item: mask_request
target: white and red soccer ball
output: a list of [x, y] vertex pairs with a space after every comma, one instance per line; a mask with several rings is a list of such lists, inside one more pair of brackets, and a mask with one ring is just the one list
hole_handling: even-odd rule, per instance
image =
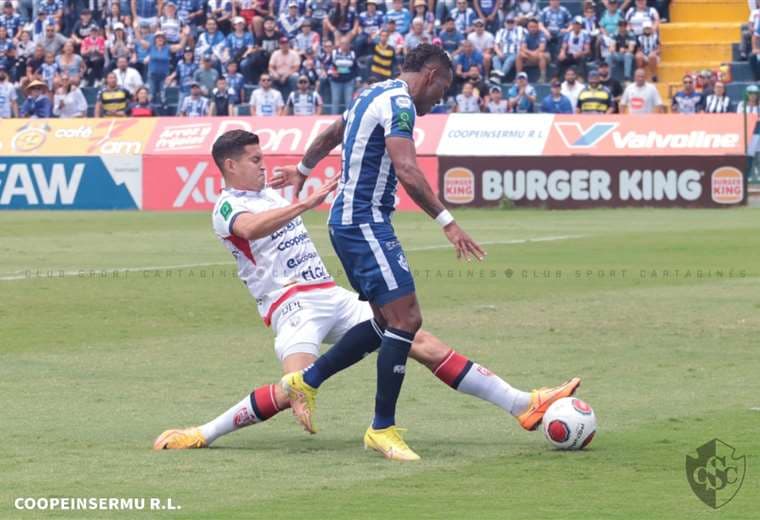
[[549, 407], [544, 416], [542, 422], [545, 435], [548, 441], [558, 449], [567, 450], [581, 450], [590, 444], [596, 432], [597, 421], [593, 410], [586, 402], [574, 397], [567, 397], [558, 400]]

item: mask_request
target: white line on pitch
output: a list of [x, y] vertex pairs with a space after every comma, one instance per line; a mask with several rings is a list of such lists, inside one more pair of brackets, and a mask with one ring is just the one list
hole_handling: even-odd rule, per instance
[[[135, 272], [172, 269], [181, 269], [225, 265], [229, 262], [217, 262], [152, 266], [105, 268], [89, 268], [70, 271], [46, 268], [32, 269], [25, 271], [18, 271], [0, 276], [0, 281], [16, 281], [43, 278], [49, 273], [51, 278], [86, 276], [90, 273], [127, 272]], [[509, 245], [566, 240], [584, 237], [582, 235], [566, 235], [562, 236], [539, 237], [499, 241], [489, 241], [479, 242], [480, 245]], [[451, 248], [452, 244], [442, 244], [438, 245], [403, 248], [408, 252], [437, 250]], [[322, 257], [332, 257], [337, 256], [332, 252]], [[39, 277], [29, 276], [33, 273], [42, 273]]]

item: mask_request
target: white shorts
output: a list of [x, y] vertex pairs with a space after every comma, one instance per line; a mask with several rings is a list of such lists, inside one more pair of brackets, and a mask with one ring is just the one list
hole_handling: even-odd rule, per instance
[[340, 340], [346, 332], [356, 325], [373, 317], [372, 311], [368, 302], [360, 301], [358, 295], [340, 287], [336, 286], [330, 288], [298, 293], [281, 304], [272, 316], [271, 327], [275, 335], [275, 353], [280, 361], [293, 354], [306, 353], [318, 356], [321, 343], [333, 344]]

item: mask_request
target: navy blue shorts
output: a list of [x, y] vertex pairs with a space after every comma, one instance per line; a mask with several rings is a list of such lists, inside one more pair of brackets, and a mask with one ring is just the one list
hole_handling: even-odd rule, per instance
[[332, 244], [347, 274], [348, 280], [361, 299], [377, 305], [382, 306], [408, 294], [415, 292], [414, 281], [406, 257], [391, 225], [384, 223], [365, 223], [365, 224], [341, 226], [331, 225], [329, 229]]

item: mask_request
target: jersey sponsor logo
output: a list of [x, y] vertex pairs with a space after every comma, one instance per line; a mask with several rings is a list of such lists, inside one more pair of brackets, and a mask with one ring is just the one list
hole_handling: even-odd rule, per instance
[[719, 204], [733, 204], [740, 203], [744, 198], [744, 177], [741, 171], [733, 167], [720, 167], [713, 172], [711, 178], [711, 192], [712, 200]]
[[276, 248], [280, 251], [284, 251], [294, 246], [304, 243], [310, 242], [311, 240], [307, 232], [304, 231], [298, 235], [290, 239], [284, 241], [280, 243]]
[[320, 258], [316, 251], [309, 251], [302, 255], [290, 258], [286, 261], [286, 266], [291, 269], [296, 267], [307, 261], [316, 258]]
[[452, 168], [445, 172], [443, 180], [443, 193], [445, 201], [454, 204], [464, 204], [472, 202], [475, 197], [475, 180], [473, 172], [466, 168]]
[[271, 239], [275, 240], [281, 237], [286, 233], [293, 230], [302, 224], [302, 220], [301, 217], [297, 217], [289, 222], [283, 227], [271, 234]]
[[396, 374], [404, 375], [405, 373], [405, 365], [395, 365], [393, 368], [393, 373]]
[[403, 109], [407, 109], [411, 108], [412, 104], [410, 99], [407, 97], [395, 97], [394, 101], [398, 108]]
[[407, 110], [403, 110], [398, 112], [398, 126], [399, 130], [410, 132], [412, 131], [411, 124], [411, 111]]
[[220, 209], [220, 212], [222, 216], [227, 221], [232, 212], [232, 208], [229, 202], [225, 201], [222, 205]]
[[301, 278], [305, 281], [315, 281], [319, 280], [328, 279], [329, 275], [324, 265], [320, 264], [315, 266], [310, 266], [305, 270], [301, 272]]

